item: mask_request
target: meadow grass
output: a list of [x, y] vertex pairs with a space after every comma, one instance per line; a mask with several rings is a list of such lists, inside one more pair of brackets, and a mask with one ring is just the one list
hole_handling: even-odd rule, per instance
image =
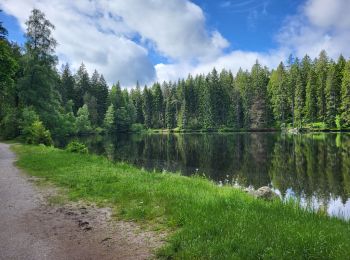
[[72, 201], [80, 199], [111, 206], [115, 209], [118, 218], [134, 221], [150, 226], [166, 229], [169, 233], [166, 245], [156, 252], [159, 258], [192, 259], [350, 259], [350, 223], [345, 221], [305, 211], [292, 203], [283, 203], [279, 201], [268, 202], [256, 199], [241, 191], [230, 187], [219, 187], [213, 183], [200, 177], [184, 177], [177, 174], [149, 172], [124, 163], [112, 163], [104, 157], [86, 154], [74, 154], [63, 150], [41, 146], [14, 145], [13, 150], [19, 155], [17, 165], [31, 174], [42, 178], [68, 191], [68, 196]]

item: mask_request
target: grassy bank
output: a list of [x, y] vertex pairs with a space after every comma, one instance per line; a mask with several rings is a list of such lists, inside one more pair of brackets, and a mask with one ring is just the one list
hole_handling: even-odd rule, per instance
[[228, 187], [219, 187], [208, 181], [198, 177], [190, 178], [172, 174], [152, 173], [138, 169], [125, 163], [113, 163], [102, 157], [92, 155], [74, 154], [58, 149], [39, 146], [14, 145], [13, 148], [19, 156], [18, 166], [35, 176], [41, 177], [59, 186], [67, 188], [70, 200], [83, 199], [114, 206], [118, 217], [123, 219], [132, 220], [170, 230], [169, 243], [158, 252], [158, 257], [216, 259], [347, 259], [350, 254], [350, 223], [305, 211], [292, 204], [283, 204], [279, 201], [269, 202], [254, 199], [241, 191]]

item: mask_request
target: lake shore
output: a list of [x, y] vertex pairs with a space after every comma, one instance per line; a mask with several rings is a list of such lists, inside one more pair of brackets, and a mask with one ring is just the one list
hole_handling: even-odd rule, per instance
[[309, 212], [300, 208], [294, 203], [284, 203], [278, 200], [270, 202], [256, 199], [240, 190], [227, 186], [219, 187], [212, 182], [200, 177], [186, 177], [175, 174], [145, 171], [125, 163], [113, 163], [101, 156], [70, 153], [59, 149], [41, 146], [13, 145], [13, 149], [18, 155], [17, 165], [32, 175], [41, 178], [59, 187], [67, 188], [69, 200], [84, 200], [113, 208], [116, 218], [140, 223], [147, 229], [165, 231], [170, 234], [166, 245], [157, 252], [158, 257], [219, 259], [236, 258], [250, 259], [263, 258], [293, 259], [306, 258], [318, 258], [345, 259], [350, 253], [350, 226], [349, 222], [326, 216], [322, 214]]

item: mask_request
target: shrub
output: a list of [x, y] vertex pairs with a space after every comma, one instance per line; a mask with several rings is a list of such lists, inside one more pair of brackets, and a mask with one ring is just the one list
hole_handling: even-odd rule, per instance
[[5, 116], [1, 119], [0, 124], [0, 136], [5, 139], [12, 139], [18, 136], [19, 134], [19, 130], [18, 126], [19, 122], [18, 117], [18, 113], [16, 109], [9, 109], [6, 112]]
[[29, 128], [27, 128], [28, 133], [27, 134], [25, 138], [25, 142], [29, 144], [43, 144], [48, 146], [53, 144], [53, 143], [50, 132], [49, 130], [46, 130], [43, 124], [40, 120], [35, 120]]
[[92, 130], [91, 123], [89, 117], [90, 117], [87, 105], [82, 106], [84, 107], [79, 108], [78, 113], [77, 111], [76, 126], [77, 132], [80, 134], [87, 134], [92, 132]]
[[342, 127], [341, 116], [339, 115], [337, 115], [335, 120], [336, 126], [337, 129], [341, 129]]
[[132, 124], [131, 127], [131, 132], [138, 132], [136, 133], [140, 132], [145, 131], [144, 125], [139, 123], [134, 123], [136, 124]]
[[67, 145], [66, 150], [67, 151], [77, 153], [86, 154], [88, 153], [88, 149], [85, 144], [81, 143], [77, 141], [72, 141]]

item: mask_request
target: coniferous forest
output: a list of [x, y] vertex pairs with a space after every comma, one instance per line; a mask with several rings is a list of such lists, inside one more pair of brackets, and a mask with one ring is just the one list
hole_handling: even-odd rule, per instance
[[190, 75], [185, 79], [180, 79], [175, 82], [156, 82], [149, 86], [141, 86], [137, 83], [134, 89], [123, 88], [118, 82], [109, 87], [102, 74], [96, 71], [90, 76], [83, 63], [74, 74], [68, 64], [57, 70], [58, 59], [55, 53], [56, 41], [52, 36], [53, 25], [40, 10], [34, 9], [27, 22], [26, 42], [23, 47], [7, 40], [7, 30], [0, 24], [0, 134], [6, 138], [14, 138], [20, 136], [30, 143], [42, 142], [51, 143], [51, 135], [62, 136], [100, 132], [112, 133], [150, 129], [204, 130], [277, 129], [291, 127], [298, 128], [345, 129], [350, 127], [350, 61], [341, 56], [336, 61], [329, 58], [324, 50], [313, 60], [307, 55], [300, 59], [291, 55], [287, 62], [281, 62], [277, 68], [271, 70], [256, 62], [249, 71], [240, 69], [236, 75], [227, 70], [218, 71], [214, 68], [208, 75]]

